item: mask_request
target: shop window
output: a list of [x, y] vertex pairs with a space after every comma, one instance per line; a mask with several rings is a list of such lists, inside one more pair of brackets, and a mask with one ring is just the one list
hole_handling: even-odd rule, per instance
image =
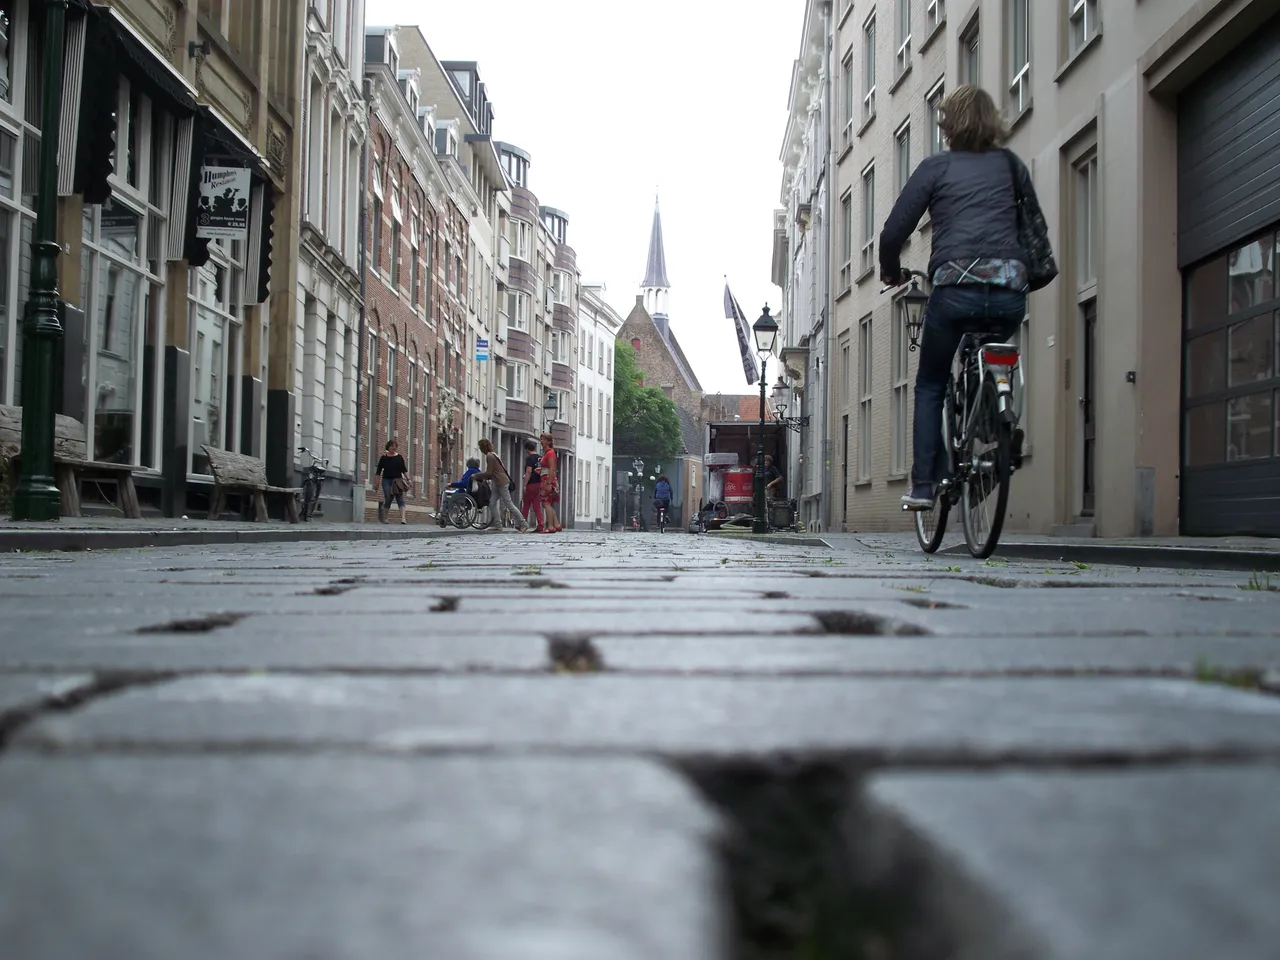
[[191, 451], [191, 473], [208, 475], [208, 461], [202, 445], [239, 452], [240, 425], [236, 390], [231, 388], [241, 377], [241, 339], [243, 323], [243, 244], [238, 241], [211, 241], [209, 245], [210, 259], [205, 265], [189, 270], [189, 342], [194, 344], [192, 368]]

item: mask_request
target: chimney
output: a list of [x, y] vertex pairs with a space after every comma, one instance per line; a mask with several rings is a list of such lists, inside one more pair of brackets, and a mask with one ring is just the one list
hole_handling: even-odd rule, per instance
[[643, 306], [644, 298], [643, 294], [636, 294], [636, 304], [639, 306]]

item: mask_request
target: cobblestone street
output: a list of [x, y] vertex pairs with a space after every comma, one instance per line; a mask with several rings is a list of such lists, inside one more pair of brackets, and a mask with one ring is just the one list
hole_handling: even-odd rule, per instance
[[1280, 598], [1266, 574], [920, 556], [904, 538], [831, 537], [829, 547], [674, 534], [501, 535], [362, 542], [292, 543], [0, 556], [0, 955], [28, 960], [55, 958], [583, 958], [964, 957], [968, 958], [1271, 958], [1280, 933]]

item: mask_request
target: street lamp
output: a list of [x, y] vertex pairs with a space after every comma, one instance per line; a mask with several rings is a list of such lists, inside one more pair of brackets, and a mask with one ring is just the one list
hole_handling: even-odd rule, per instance
[[45, 0], [44, 48], [42, 52], [43, 75], [40, 81], [43, 97], [36, 208], [37, 214], [33, 240], [31, 284], [23, 322], [22, 406], [23, 410], [21, 477], [12, 499], [13, 520], [57, 520], [60, 515], [60, 495], [54, 480], [55, 386], [61, 379], [55, 363], [63, 333], [58, 314], [57, 227], [59, 128], [62, 104], [64, 35], [67, 0]]
[[548, 430], [556, 418], [558, 407], [555, 391], [547, 390], [544, 405], [544, 424]]
[[917, 281], [913, 279], [910, 288], [899, 299], [900, 307], [905, 310], [905, 324], [910, 341], [909, 350], [914, 353], [918, 346], [924, 319], [924, 311], [929, 299], [928, 295], [921, 291]]
[[761, 316], [752, 327], [758, 355], [761, 361], [760, 378], [759, 425], [760, 431], [758, 454], [757, 474], [755, 481], [755, 498], [756, 516], [752, 528], [754, 533], [766, 533], [770, 530], [766, 508], [764, 464], [764, 438], [766, 410], [766, 372], [767, 358], [773, 352], [778, 334], [778, 324], [770, 314], [769, 307], [765, 305]]

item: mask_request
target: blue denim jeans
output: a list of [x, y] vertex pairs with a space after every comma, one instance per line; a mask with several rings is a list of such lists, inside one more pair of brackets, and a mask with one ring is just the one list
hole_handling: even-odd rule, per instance
[[985, 285], [951, 285], [935, 287], [926, 306], [915, 390], [915, 405], [913, 425], [913, 464], [911, 478], [913, 486], [935, 485], [950, 473], [950, 462], [942, 439], [942, 417], [945, 389], [962, 336], [967, 333], [991, 333], [1009, 339], [1017, 330], [1026, 312], [1026, 294], [1005, 288]]

